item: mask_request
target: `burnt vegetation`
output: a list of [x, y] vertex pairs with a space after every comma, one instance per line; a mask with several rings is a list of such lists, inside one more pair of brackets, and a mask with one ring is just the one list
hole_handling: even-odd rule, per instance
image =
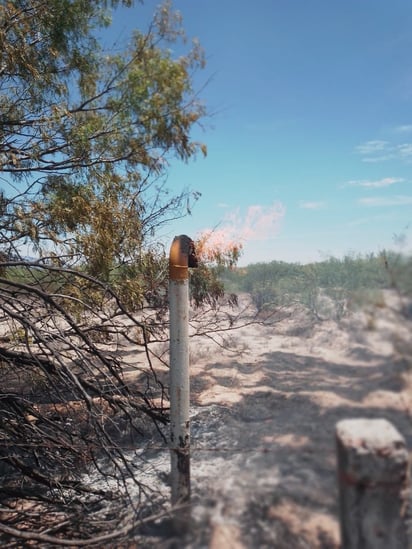
[[[96, 37], [110, 24], [111, 11], [119, 6], [131, 7], [130, 0], [69, 0], [0, 1], [0, 169], [1, 173], [0, 216], [0, 471], [2, 483], [0, 507], [0, 541], [6, 546], [98, 546], [123, 542], [161, 510], [162, 494], [145, 484], [142, 472], [145, 460], [138, 453], [150, 439], [163, 446], [168, 418], [167, 390], [154, 369], [152, 343], [167, 340], [167, 259], [156, 233], [163, 224], [187, 214], [200, 193], [187, 189], [168, 189], [166, 177], [169, 158], [187, 161], [197, 153], [206, 154], [204, 145], [191, 140], [191, 129], [206, 113], [192, 85], [193, 74], [204, 66], [203, 52], [197, 42], [187, 43], [178, 13], [167, 2], [158, 7], [144, 29], [134, 31], [122, 50], [104, 51]], [[178, 44], [180, 56], [172, 56], [170, 44]], [[132, 354], [134, 362], [133, 373], [126, 362]], [[167, 357], [156, 358], [166, 369]], [[137, 451], [133, 461], [129, 448]]]
[[[4, 274], [0, 282], [1, 336], [0, 354], [2, 383], [0, 395], [1, 421], [0, 425], [2, 490], [2, 532], [20, 538], [30, 532], [29, 539], [47, 543], [47, 536], [41, 536], [41, 517], [46, 513], [50, 520], [47, 529], [50, 535], [86, 539], [110, 530], [108, 525], [118, 529], [127, 509], [126, 500], [135, 510], [135, 521], [140, 515], [139, 502], [145, 491], [135, 467], [127, 456], [127, 449], [137, 448], [150, 437], [162, 441], [164, 434], [162, 429], [167, 422], [167, 401], [164, 387], [150, 368], [149, 337], [155, 337], [155, 321], [140, 321], [126, 310], [111, 289], [82, 273], [48, 266], [43, 263], [15, 262], [3, 265]], [[130, 346], [141, 353], [145, 369], [129, 383], [125, 378], [121, 363], [122, 348]], [[94, 290], [93, 302], [71, 297], [74, 289], [81, 291], [84, 285]], [[125, 481], [135, 483], [132, 500]], [[88, 516], [87, 527], [83, 519], [85, 512]], [[146, 502], [145, 513], [150, 509]]]
[[[110, 22], [111, 8], [132, 6], [131, 0], [0, 0], [0, 237], [0, 544], [9, 547], [126, 547], [131, 539], [147, 545], [149, 526], [169, 512], [168, 496], [145, 474], [153, 447], [167, 450], [168, 412], [167, 368], [168, 364], [167, 255], [157, 236], [160, 227], [189, 213], [200, 194], [190, 189], [168, 189], [166, 176], [169, 159], [189, 160], [197, 154], [206, 154], [206, 146], [191, 139], [191, 130], [207, 114], [192, 83], [194, 73], [204, 67], [204, 53], [197, 42], [187, 43], [180, 16], [166, 3], [158, 7], [146, 29], [135, 30], [122, 51], [104, 51], [96, 38]], [[319, 265], [297, 266], [277, 262], [231, 270], [239, 255], [239, 248], [216, 254], [213, 268], [201, 262], [192, 277], [192, 335], [206, 335], [224, 347], [224, 334], [235, 326], [275, 320], [277, 313], [297, 300], [307, 305], [320, 319], [325, 314], [320, 301], [328, 295], [337, 306], [363, 284], [359, 280], [349, 284], [357, 272], [380, 288], [400, 280], [392, 275], [393, 257], [387, 257], [387, 269], [378, 257], [325, 262]], [[258, 313], [246, 316], [236, 300], [237, 293], [250, 292]], [[231, 294], [225, 294], [222, 280]]]

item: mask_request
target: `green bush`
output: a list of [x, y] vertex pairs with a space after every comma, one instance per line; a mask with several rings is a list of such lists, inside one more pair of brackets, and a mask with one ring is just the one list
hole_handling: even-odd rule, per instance
[[303, 265], [278, 261], [267, 263], [256, 263], [243, 268], [227, 270], [221, 275], [225, 285], [232, 292], [245, 292], [250, 294], [257, 309], [261, 310], [270, 305], [285, 306], [300, 302], [317, 317], [328, 317], [341, 318], [348, 309], [348, 304], [372, 299], [376, 302], [382, 299], [381, 289], [397, 287], [403, 294], [412, 295], [412, 258], [393, 253], [383, 252], [382, 254], [354, 255], [346, 255], [343, 259], [331, 258], [321, 262]]

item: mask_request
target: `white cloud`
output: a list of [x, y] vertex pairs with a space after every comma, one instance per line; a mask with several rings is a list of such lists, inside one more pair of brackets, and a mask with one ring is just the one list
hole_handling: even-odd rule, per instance
[[320, 201], [301, 201], [299, 204], [300, 208], [312, 210], [317, 210], [322, 209], [326, 207], [326, 202]]
[[373, 207], [401, 206], [412, 205], [412, 196], [400, 195], [394, 195], [396, 196], [384, 197], [374, 197], [360, 198], [357, 203], [364, 206]]
[[356, 153], [362, 156], [362, 161], [368, 163], [376, 163], [396, 159], [410, 162], [412, 159], [412, 143], [407, 142], [398, 144], [394, 144], [384, 140], [371, 140], [359, 145], [355, 149]]
[[381, 188], [390, 186], [397, 183], [406, 181], [402, 178], [390, 177], [386, 177], [388, 178], [384, 178], [377, 180], [352, 180], [347, 182], [344, 187], [348, 186], [352, 186], [368, 188]]
[[351, 220], [347, 224], [348, 227], [355, 227], [365, 225], [369, 225], [374, 224], [376, 227], [376, 223], [391, 221], [392, 222], [394, 218], [393, 213], [389, 212], [391, 213], [386, 213], [378, 215], [369, 215], [368, 217], [364, 217]]
[[362, 161], [366, 163], [374, 163], [385, 162], [385, 161], [394, 159], [397, 156], [393, 153], [388, 153], [388, 154], [377, 156], [366, 157], [362, 158]]
[[363, 155], [368, 155], [372, 154], [379, 153], [386, 150], [389, 145], [389, 141], [379, 140], [371, 140], [357, 146], [356, 149], [357, 152]]
[[412, 131], [412, 124], [407, 124], [403, 125], [400, 125], [394, 128], [394, 131], [397, 133], [411, 133]]
[[398, 151], [401, 158], [408, 158], [412, 156], [412, 144], [410, 143], [405, 143], [397, 146], [397, 151]]

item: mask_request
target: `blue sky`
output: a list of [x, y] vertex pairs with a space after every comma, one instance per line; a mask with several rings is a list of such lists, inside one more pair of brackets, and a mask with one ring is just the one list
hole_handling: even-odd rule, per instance
[[[175, 191], [188, 187], [203, 193], [191, 216], [169, 227], [167, 238], [184, 232], [193, 238], [206, 229], [214, 229], [243, 242], [244, 250], [241, 264], [275, 260], [307, 262], [352, 252], [376, 252], [394, 246], [394, 235], [407, 234], [406, 249], [411, 249], [412, 192], [412, 2], [407, 0], [201, 0], [175, 0], [174, 7], [180, 11], [189, 37], [198, 37], [206, 52], [207, 66], [194, 81], [199, 89], [208, 81], [201, 94], [212, 116], [204, 120], [205, 130], [196, 130], [194, 136], [208, 144], [208, 156], [185, 164], [171, 164], [167, 184]], [[110, 37], [126, 38], [133, 25], [139, 27], [145, 16], [154, 9], [156, 2], [148, 0], [144, 8], [138, 3], [131, 9], [121, 9], [114, 13]]]

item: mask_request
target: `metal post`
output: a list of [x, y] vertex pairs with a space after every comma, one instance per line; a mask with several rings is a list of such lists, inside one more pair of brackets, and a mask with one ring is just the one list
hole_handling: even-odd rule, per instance
[[171, 499], [173, 505], [189, 503], [190, 499], [190, 432], [189, 409], [190, 392], [189, 373], [189, 339], [188, 335], [189, 295], [189, 276], [188, 267], [196, 266], [192, 239], [185, 235], [181, 235], [174, 238], [170, 251], [169, 262], [169, 296], [170, 318], [170, 416], [171, 426], [170, 439], [171, 461]]

